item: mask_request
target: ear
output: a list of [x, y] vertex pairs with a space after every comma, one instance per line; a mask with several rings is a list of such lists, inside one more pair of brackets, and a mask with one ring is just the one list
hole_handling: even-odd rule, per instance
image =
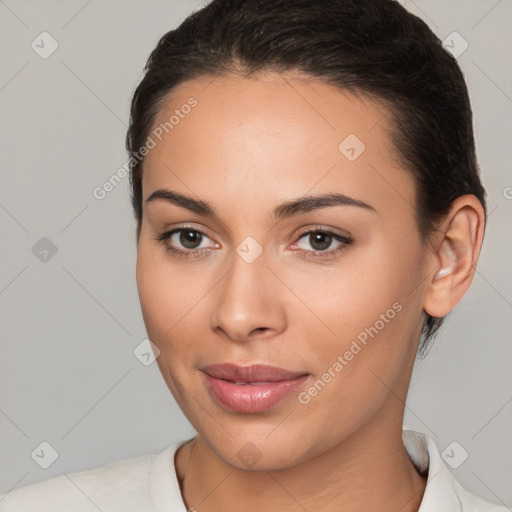
[[457, 198], [453, 203], [449, 212], [444, 218], [434, 236], [429, 266], [432, 270], [429, 274], [429, 281], [425, 289], [423, 310], [433, 317], [442, 317], [448, 314], [462, 298], [468, 289], [473, 279], [483, 239], [485, 227], [485, 215], [480, 201], [473, 195], [465, 195]]

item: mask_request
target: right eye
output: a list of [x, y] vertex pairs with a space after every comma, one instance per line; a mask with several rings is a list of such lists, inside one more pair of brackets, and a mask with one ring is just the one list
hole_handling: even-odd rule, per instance
[[[207, 247], [217, 247], [220, 245], [214, 242], [203, 232], [194, 228], [184, 227], [180, 227], [167, 232], [162, 233], [155, 238], [163, 244], [166, 250], [177, 255], [188, 256], [197, 256], [208, 251]], [[208, 240], [212, 242], [214, 246], [209, 246], [207, 242]]]

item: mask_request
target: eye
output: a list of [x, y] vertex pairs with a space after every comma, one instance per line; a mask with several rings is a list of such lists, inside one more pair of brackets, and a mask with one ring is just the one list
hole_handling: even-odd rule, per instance
[[[321, 229], [317, 228], [317, 229], [307, 231], [300, 236], [298, 241], [291, 247], [302, 249], [305, 258], [328, 257], [334, 257], [340, 254], [354, 241], [351, 238], [334, 232], [329, 230]], [[310, 246], [312, 250], [309, 249]]]
[[[202, 231], [191, 227], [181, 227], [157, 235], [155, 239], [163, 244], [167, 252], [180, 256], [191, 257], [199, 257], [204, 255], [209, 252], [213, 248], [218, 248], [220, 245], [215, 242]], [[303, 256], [310, 259], [315, 258], [336, 257], [348, 247], [354, 240], [348, 237], [327, 229], [316, 228], [303, 233], [292, 247], [292, 249], [299, 249]], [[309, 249], [308, 244], [313, 249]]]
[[158, 235], [155, 239], [161, 242], [167, 251], [180, 255], [189, 256], [197, 256], [207, 252], [209, 247], [216, 247], [220, 246], [212, 240], [203, 232], [196, 229], [185, 227], [181, 227]]

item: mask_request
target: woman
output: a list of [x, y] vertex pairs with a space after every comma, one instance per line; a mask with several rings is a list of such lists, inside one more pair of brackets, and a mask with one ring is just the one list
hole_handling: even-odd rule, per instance
[[403, 429], [404, 409], [415, 357], [426, 352], [444, 318], [462, 298], [472, 282], [484, 234], [486, 215], [485, 193], [478, 175], [467, 86], [456, 62], [426, 25], [392, 0], [336, 0], [314, 3], [308, 0], [214, 0], [163, 36], [148, 60], [144, 77], [133, 97], [127, 146], [131, 159], [132, 202], [137, 224], [137, 284], [145, 323], [164, 380], [198, 435], [162, 452], [110, 464], [105, 467], [53, 479], [12, 492], [2, 500], [1, 510], [232, 511], [287, 510], [499, 511], [507, 508], [485, 502], [461, 486], [444, 464], [433, 441], [421, 433]]

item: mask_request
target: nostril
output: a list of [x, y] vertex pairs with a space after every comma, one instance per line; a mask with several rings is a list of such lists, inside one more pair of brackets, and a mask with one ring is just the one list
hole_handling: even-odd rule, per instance
[[255, 332], [261, 331], [264, 332], [268, 330], [268, 328], [264, 327], [259, 327], [261, 328], [256, 328], [251, 331], [251, 334]]

